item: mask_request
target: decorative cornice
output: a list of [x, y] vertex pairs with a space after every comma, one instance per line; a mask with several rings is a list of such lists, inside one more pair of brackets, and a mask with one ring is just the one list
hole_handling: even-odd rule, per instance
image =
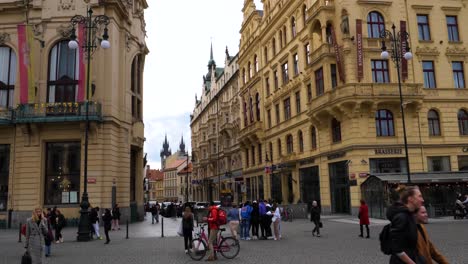
[[0, 33], [0, 45], [4, 45], [6, 43], [10, 41], [10, 35], [7, 33]]
[[412, 8], [416, 10], [430, 10], [434, 7], [431, 5], [411, 5]]
[[65, 38], [69, 38], [71, 34], [73, 27], [70, 23], [64, 23], [66, 24], [61, 24], [57, 29], [57, 33], [61, 35], [61, 36]]
[[383, 1], [377, 0], [358, 0], [357, 3], [363, 5], [363, 4], [374, 5], [384, 5], [388, 6], [392, 5], [392, 2], [394, 1], [385, 1], [381, 0]]
[[449, 7], [445, 6], [440, 8], [442, 9], [441, 10], [446, 11], [450, 11], [454, 12], [452, 11], [457, 11], [457, 12], [461, 10], [461, 7]]
[[464, 57], [468, 56], [468, 52], [466, 48], [466, 47], [459, 46], [455, 46], [451, 47], [449, 45], [446, 50], [446, 56], [460, 57]]
[[437, 48], [438, 47], [432, 47], [426, 46], [420, 47], [418, 46], [417, 45], [415, 54], [418, 56], [438, 56], [440, 53]]

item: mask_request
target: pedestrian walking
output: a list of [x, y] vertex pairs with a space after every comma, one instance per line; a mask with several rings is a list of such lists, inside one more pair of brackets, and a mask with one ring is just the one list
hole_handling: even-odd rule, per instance
[[274, 228], [274, 239], [275, 241], [280, 239], [281, 237], [280, 232], [280, 228], [281, 214], [280, 209], [277, 203], [275, 202], [273, 205], [272, 210], [273, 218], [272, 216], [272, 221]]
[[92, 209], [90, 215], [90, 221], [94, 230], [94, 232], [97, 238], [98, 239], [102, 240], [102, 237], [100, 236], [99, 227], [99, 207], [96, 207]]
[[249, 201], [246, 201], [244, 205], [241, 209], [241, 235], [241, 239], [246, 240], [250, 240], [250, 231], [249, 233], [251, 214], [253, 209]]
[[252, 238], [253, 239], [259, 239], [259, 235], [258, 233], [260, 217], [259, 208], [259, 203], [258, 205], [257, 201], [253, 201], [252, 208], [250, 226], [251, 226]]
[[431, 241], [424, 225], [428, 223], [428, 216], [426, 208], [422, 205], [420, 208], [416, 209], [415, 213], [415, 217], [417, 225], [418, 230], [417, 241], [417, 250], [420, 256], [424, 257], [424, 264], [432, 264], [433, 260], [439, 264], [449, 264], [448, 260], [438, 251]]
[[112, 210], [112, 230], [120, 230], [120, 219], [121, 215], [119, 206], [117, 205], [119, 204], [115, 204], [114, 208]]
[[188, 254], [189, 250], [193, 249], [192, 248], [192, 242], [193, 238], [192, 235], [194, 224], [194, 216], [190, 207], [191, 206], [186, 206], [183, 213], [182, 218], [182, 228], [183, 232], [184, 240], [185, 253]]
[[112, 217], [111, 212], [110, 210], [106, 208], [105, 211], [105, 212], [102, 216], [102, 218], [104, 226], [105, 236], [106, 236], [106, 240], [105, 244], [109, 244], [110, 243], [109, 232], [111, 228], [112, 224]]
[[261, 235], [260, 239], [262, 240], [266, 240], [267, 239], [266, 232], [266, 220], [267, 222], [266, 207], [265, 202], [262, 200], [260, 200], [259, 203], [259, 216]]
[[56, 212], [56, 221], [55, 236], [55, 240], [57, 244], [59, 243], [63, 243], [63, 237], [61, 232], [64, 227], [65, 227], [66, 223], [65, 217], [64, 216], [61, 212], [61, 211], [57, 209]]
[[159, 212], [156, 206], [156, 204], [155, 204], [153, 205], [152, 205], [151, 209], [152, 219], [152, 223], [153, 225], [156, 219], [157, 224], [159, 221], [158, 216]]
[[43, 214], [42, 208], [35, 208], [32, 213], [32, 217], [27, 219], [26, 228], [26, 232], [25, 247], [30, 256], [31, 256], [32, 264], [43, 264], [43, 256], [44, 238], [48, 233], [47, 224], [47, 220]]
[[47, 235], [44, 236], [45, 252], [45, 257], [49, 257], [51, 255], [51, 251], [52, 243], [54, 240], [54, 236], [52, 230], [50, 218], [50, 213], [51, 211], [49, 207], [48, 210], [47, 214], [44, 214], [47, 220], [47, 231], [48, 229]]
[[232, 204], [232, 208], [228, 211], [227, 218], [230, 230], [233, 237], [237, 240], [238, 238], [238, 230], [240, 222], [240, 217], [239, 210], [236, 204]]
[[214, 249], [213, 244], [216, 240], [219, 229], [218, 218], [218, 209], [214, 202], [212, 201], [211, 200], [210, 204], [208, 217], [204, 217], [203, 220], [208, 222], [208, 226], [210, 231], [209, 233], [208, 246], [209, 251], [208, 253], [209, 257], [205, 260], [209, 261], [213, 261], [217, 259]]
[[363, 237], [363, 226], [365, 226], [367, 235], [366, 238], [370, 238], [369, 225], [370, 223], [369, 218], [368, 207], [365, 201], [361, 199], [360, 202], [361, 205], [360, 206], [358, 215], [360, 222], [360, 233], [359, 237]]
[[321, 237], [320, 232], [320, 209], [318, 206], [317, 200], [312, 202], [310, 221], [314, 223], [314, 228], [312, 231], [312, 235], [314, 236]]
[[420, 259], [417, 250], [417, 226], [413, 215], [416, 210], [422, 206], [424, 200], [418, 186], [410, 186], [403, 189], [400, 194], [400, 201], [395, 203], [387, 209], [387, 219], [391, 221], [390, 233], [392, 254], [390, 260], [390, 264], [399, 264], [403, 263], [410, 264], [421, 264], [425, 262]]

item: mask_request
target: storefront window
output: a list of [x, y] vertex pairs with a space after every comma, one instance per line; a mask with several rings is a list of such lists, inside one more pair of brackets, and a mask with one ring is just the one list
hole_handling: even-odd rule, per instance
[[263, 176], [259, 176], [258, 179], [258, 199], [262, 199], [263, 201], [264, 197], [264, 189], [263, 180]]
[[46, 172], [45, 195], [45, 205], [71, 204], [79, 204], [80, 176], [80, 156], [80, 142], [55, 142], [46, 144]]
[[468, 171], [468, 156], [458, 156], [458, 165], [459, 171]]
[[404, 158], [383, 158], [381, 159], [370, 159], [370, 169], [371, 173], [403, 173], [407, 171], [406, 166], [406, 162]]
[[8, 190], [9, 172], [9, 156], [10, 150], [9, 145], [0, 145], [0, 211], [6, 211], [7, 209]]
[[428, 157], [428, 171], [432, 172], [443, 171], [450, 171], [450, 157], [448, 156], [441, 156], [437, 157]]

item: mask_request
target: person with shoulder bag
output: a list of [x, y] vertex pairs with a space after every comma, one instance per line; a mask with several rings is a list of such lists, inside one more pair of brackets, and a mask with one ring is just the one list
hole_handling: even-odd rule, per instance
[[28, 255], [30, 256], [32, 264], [43, 264], [43, 247], [45, 242], [44, 237], [48, 235], [47, 220], [44, 216], [41, 208], [36, 208], [33, 212], [31, 218], [27, 219], [26, 228], [26, 232], [25, 247]]

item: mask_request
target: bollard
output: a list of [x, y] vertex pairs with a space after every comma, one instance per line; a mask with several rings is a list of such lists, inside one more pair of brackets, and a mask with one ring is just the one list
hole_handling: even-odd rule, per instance
[[129, 223], [127, 219], [126, 224], [126, 239], [130, 238], [129, 237]]
[[161, 220], [161, 237], [164, 237], [164, 217], [162, 217]]
[[22, 237], [21, 231], [22, 227], [22, 223], [20, 221], [19, 226], [19, 236], [18, 243], [21, 243], [22, 242], [22, 238], [21, 235]]

